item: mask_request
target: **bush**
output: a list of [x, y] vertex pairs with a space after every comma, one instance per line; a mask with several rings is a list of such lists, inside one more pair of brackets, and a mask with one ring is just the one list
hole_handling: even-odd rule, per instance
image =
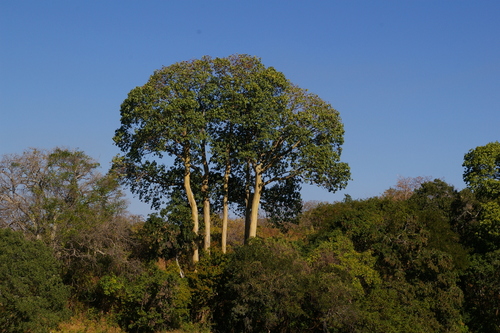
[[180, 328], [189, 318], [189, 310], [190, 294], [187, 279], [182, 279], [174, 268], [167, 267], [167, 271], [160, 270], [156, 266], [152, 266], [141, 274], [132, 278], [110, 275], [102, 278], [99, 283], [104, 303], [113, 310], [120, 325], [125, 331], [134, 332], [153, 332], [161, 330]]
[[62, 284], [58, 265], [49, 248], [39, 241], [27, 241], [22, 234], [8, 229], [0, 229], [0, 331], [5, 332], [46, 332], [69, 315], [66, 304], [69, 293], [68, 288]]
[[304, 296], [303, 283], [309, 270], [306, 262], [300, 258], [299, 252], [288, 242], [282, 240], [268, 239], [253, 239], [249, 245], [237, 248], [224, 272], [225, 280], [219, 293], [219, 306], [214, 317], [217, 332], [301, 332], [305, 313], [300, 305]]

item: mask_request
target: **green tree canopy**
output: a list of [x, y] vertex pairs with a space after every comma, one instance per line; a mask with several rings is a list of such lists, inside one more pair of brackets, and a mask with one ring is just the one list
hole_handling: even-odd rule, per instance
[[480, 146], [470, 150], [464, 157], [464, 161], [463, 165], [465, 169], [463, 177], [466, 184], [480, 196], [488, 198], [493, 198], [498, 199], [500, 195], [500, 144], [498, 141], [489, 143], [484, 146]]
[[479, 238], [480, 242], [484, 244], [486, 249], [491, 251], [499, 248], [500, 236], [500, 142], [491, 142], [484, 146], [480, 146], [470, 150], [464, 157], [464, 161], [463, 165], [465, 169], [463, 177], [466, 183], [475, 196], [479, 201], [479, 210], [476, 218], [470, 220], [475, 230], [475, 237]]
[[[210, 198], [223, 201], [217, 206], [226, 208], [230, 201], [244, 207], [247, 226], [247, 237], [254, 237], [256, 233], [258, 210], [266, 185], [285, 183], [289, 178], [323, 186], [331, 192], [345, 187], [350, 175], [348, 165], [340, 161], [341, 145], [343, 141], [343, 126], [338, 112], [317, 96], [292, 84], [284, 75], [273, 68], [264, 66], [258, 58], [245, 55], [234, 55], [226, 58], [204, 58], [174, 64], [156, 71], [145, 85], [133, 89], [121, 106], [121, 125], [113, 139], [123, 154], [115, 159], [115, 169], [122, 173], [124, 182], [145, 201], [157, 208], [168, 201], [173, 192], [181, 190], [181, 195], [190, 205], [194, 233], [199, 232], [198, 215], [202, 210], [205, 233], [205, 250], [210, 243]], [[299, 187], [289, 186], [295, 192]]]
[[[449, 200], [448, 195], [453, 196], [454, 190], [439, 180], [432, 183], [424, 183], [409, 200], [394, 200], [390, 198], [374, 198], [322, 205], [307, 214], [318, 232], [309, 236], [312, 244], [320, 243], [341, 232], [351, 239], [357, 251], [371, 251], [377, 259], [375, 267], [383, 282], [364, 301], [366, 319], [372, 331], [409, 331], [413, 332], [432, 331], [458, 331], [462, 324], [461, 308], [463, 300], [463, 294], [458, 285], [459, 280], [459, 268], [464, 269], [465, 251], [458, 243], [458, 235], [451, 230], [450, 219], [447, 215], [453, 200]], [[437, 202], [430, 202], [432, 195]], [[375, 313], [371, 308], [378, 309]]]

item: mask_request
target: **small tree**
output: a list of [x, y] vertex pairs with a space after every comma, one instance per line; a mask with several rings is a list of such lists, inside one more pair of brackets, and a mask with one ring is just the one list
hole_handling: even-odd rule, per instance
[[390, 188], [385, 191], [382, 195], [382, 197], [387, 198], [394, 200], [406, 200], [410, 198], [414, 193], [423, 183], [432, 181], [431, 177], [424, 177], [420, 176], [416, 177], [405, 177], [399, 176], [397, 182], [396, 186]]
[[[117, 146], [125, 153], [115, 160], [115, 169], [120, 171], [126, 184], [130, 185], [132, 192], [139, 194], [140, 198], [157, 208], [164, 202], [163, 197], [168, 196], [174, 190], [182, 189], [191, 209], [193, 231], [197, 236], [199, 229], [199, 210], [195, 191], [199, 189], [203, 194], [203, 206], [205, 229], [210, 233], [210, 210], [208, 190], [209, 173], [207, 151], [206, 124], [210, 109], [209, 81], [211, 76], [209, 58], [178, 63], [156, 71], [145, 85], [133, 89], [121, 106], [121, 126], [116, 132], [114, 139]], [[197, 262], [199, 258], [197, 242], [193, 246], [193, 261]], [[201, 176], [202, 181], [193, 186], [193, 171]], [[208, 236], [205, 240], [205, 248], [209, 248], [210, 240]], [[175, 159], [165, 164], [164, 157]]]
[[0, 226], [22, 231], [27, 235], [34, 238], [43, 240], [59, 251], [62, 250], [61, 245], [72, 235], [101, 221], [123, 213], [125, 205], [122, 194], [115, 179], [110, 175], [101, 175], [97, 170], [99, 164], [81, 151], [56, 148], [48, 151], [33, 149], [27, 150], [21, 155], [4, 155], [0, 161]]

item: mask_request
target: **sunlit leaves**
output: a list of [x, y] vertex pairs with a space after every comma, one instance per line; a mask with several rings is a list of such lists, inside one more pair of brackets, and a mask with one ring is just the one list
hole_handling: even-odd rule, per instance
[[465, 156], [463, 166], [465, 167], [464, 180], [478, 195], [490, 198], [497, 198], [500, 194], [500, 142], [491, 142], [484, 146], [480, 146], [470, 150]]

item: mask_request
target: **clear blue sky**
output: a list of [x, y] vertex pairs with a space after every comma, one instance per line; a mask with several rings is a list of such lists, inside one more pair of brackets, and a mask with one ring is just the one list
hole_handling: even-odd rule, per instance
[[[0, 154], [21, 153], [29, 147], [50, 148], [61, 146], [80, 149], [98, 160], [106, 171], [118, 149], [111, 143], [114, 132], [119, 126], [119, 106], [131, 89], [145, 83], [154, 70], [166, 65], [207, 55], [219, 57], [242, 53], [259, 56], [265, 64], [281, 71], [293, 82], [319, 95], [340, 112], [346, 129], [342, 158], [351, 165], [353, 180], [344, 191], [334, 194], [312, 187], [306, 187], [302, 193], [305, 200], [333, 201], [342, 199], [346, 192], [356, 199], [376, 196], [395, 184], [398, 177], [430, 176], [443, 179], [459, 189], [463, 188], [462, 173], [463, 156], [469, 149], [500, 139], [500, 1], [379, 0], [355, 1], [272, 1], [163, 0], [131, 1], [42, 1], [2, 0], [0, 6]], [[145, 214], [147, 209], [133, 201], [130, 211]]]

